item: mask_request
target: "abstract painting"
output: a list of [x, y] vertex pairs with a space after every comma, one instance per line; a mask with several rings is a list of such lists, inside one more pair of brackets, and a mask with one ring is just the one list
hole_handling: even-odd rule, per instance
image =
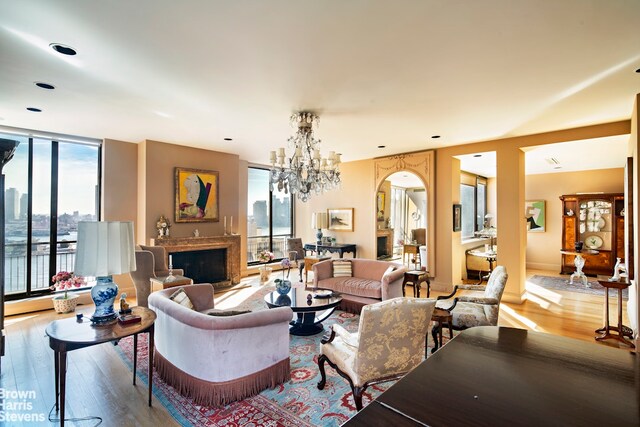
[[545, 232], [546, 217], [545, 208], [545, 200], [535, 200], [531, 201], [525, 201], [525, 217], [527, 221], [527, 230], [530, 232]]
[[175, 168], [175, 222], [215, 222], [219, 221], [219, 175], [217, 171], [213, 171], [182, 168]]

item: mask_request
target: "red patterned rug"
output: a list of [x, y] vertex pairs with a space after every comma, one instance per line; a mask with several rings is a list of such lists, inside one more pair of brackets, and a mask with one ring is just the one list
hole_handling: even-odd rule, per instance
[[[285, 427], [292, 426], [340, 426], [356, 413], [351, 391], [347, 381], [338, 375], [331, 367], [327, 366], [327, 382], [324, 390], [318, 390], [319, 373], [317, 363], [321, 335], [307, 337], [291, 336], [290, 344], [291, 364], [291, 380], [272, 389], [265, 390], [258, 395], [229, 405], [223, 408], [206, 407], [194, 404], [191, 400], [182, 396], [154, 374], [154, 396], [162, 403], [177, 422], [184, 426], [218, 426], [222, 427], [257, 426]], [[350, 331], [357, 330], [359, 316], [337, 310], [331, 317], [324, 322], [325, 327], [337, 322]], [[148, 360], [146, 335], [140, 335], [138, 355], [138, 376], [146, 385]], [[122, 340], [116, 348], [124, 361], [131, 370], [132, 365], [133, 343], [132, 336]], [[367, 388], [362, 402], [366, 405], [395, 383], [388, 382]], [[434, 345], [430, 335], [429, 346]]]

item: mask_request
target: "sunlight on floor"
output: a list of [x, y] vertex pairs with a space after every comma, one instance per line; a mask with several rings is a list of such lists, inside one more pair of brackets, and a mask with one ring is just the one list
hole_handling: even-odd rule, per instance
[[514, 326], [524, 327], [524, 328], [537, 331], [546, 332], [544, 328], [539, 327], [536, 323], [529, 319], [517, 313], [511, 308], [504, 304], [500, 305], [501, 314], [504, 318]]
[[16, 324], [20, 322], [32, 319], [38, 316], [37, 312], [36, 314], [28, 315], [24, 315], [8, 317], [5, 317], [5, 326]]
[[554, 304], [562, 306], [560, 303], [564, 296], [556, 292], [546, 289], [527, 280], [525, 284], [525, 288], [528, 294], [533, 295], [540, 298], [548, 301]]

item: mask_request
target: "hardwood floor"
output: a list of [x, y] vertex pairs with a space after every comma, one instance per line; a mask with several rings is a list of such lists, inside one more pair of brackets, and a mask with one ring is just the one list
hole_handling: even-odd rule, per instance
[[[146, 405], [147, 387], [140, 382], [133, 387], [131, 372], [118, 355], [112, 344], [103, 344], [68, 353], [67, 396], [67, 418], [77, 418], [99, 416], [103, 418], [102, 426], [150, 426], [154, 425], [173, 426], [178, 425], [154, 396], [153, 408]], [[28, 413], [44, 414], [46, 418], [55, 402], [54, 388], [53, 355], [44, 332], [49, 322], [67, 315], [59, 315], [51, 310], [6, 318], [7, 340], [7, 354], [2, 359], [0, 387], [6, 390], [34, 390], [36, 396]], [[562, 291], [550, 291], [528, 286], [529, 299], [520, 305], [504, 303], [501, 307], [499, 324], [554, 334], [594, 342], [594, 330], [603, 325], [603, 297]], [[93, 310], [91, 306], [79, 306], [77, 311], [91, 316]], [[58, 425], [54, 423], [11, 423], [5, 425]], [[612, 320], [617, 312], [617, 300], [611, 299]], [[96, 422], [86, 421], [81, 423], [68, 423], [68, 425], [93, 426]], [[535, 274], [556, 275], [550, 272], [528, 271], [528, 277]], [[600, 344], [618, 347], [618, 342], [606, 341]], [[432, 292], [432, 297], [438, 296], [438, 292]], [[628, 324], [625, 311], [624, 321]]]

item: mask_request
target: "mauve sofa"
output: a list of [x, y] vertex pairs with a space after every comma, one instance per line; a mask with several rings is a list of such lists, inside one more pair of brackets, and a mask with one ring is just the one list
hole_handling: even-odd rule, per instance
[[182, 394], [191, 398], [199, 405], [221, 406], [257, 394], [262, 390], [290, 380], [289, 345], [289, 326], [293, 313], [289, 307], [284, 307], [222, 317], [203, 314], [214, 307], [213, 297], [214, 289], [210, 283], [182, 286], [194, 306], [193, 310], [168, 299], [179, 288], [172, 288], [152, 293], [149, 297], [149, 307], [156, 312], [154, 365], [160, 377]]
[[341, 308], [346, 311], [358, 313], [364, 305], [370, 304], [402, 296], [402, 286], [404, 274], [407, 270], [404, 266], [393, 262], [354, 258], [342, 260], [352, 262], [352, 277], [333, 277], [333, 262], [338, 259], [331, 259], [319, 262], [313, 265], [314, 279], [314, 287], [332, 290], [341, 294], [343, 298]]

